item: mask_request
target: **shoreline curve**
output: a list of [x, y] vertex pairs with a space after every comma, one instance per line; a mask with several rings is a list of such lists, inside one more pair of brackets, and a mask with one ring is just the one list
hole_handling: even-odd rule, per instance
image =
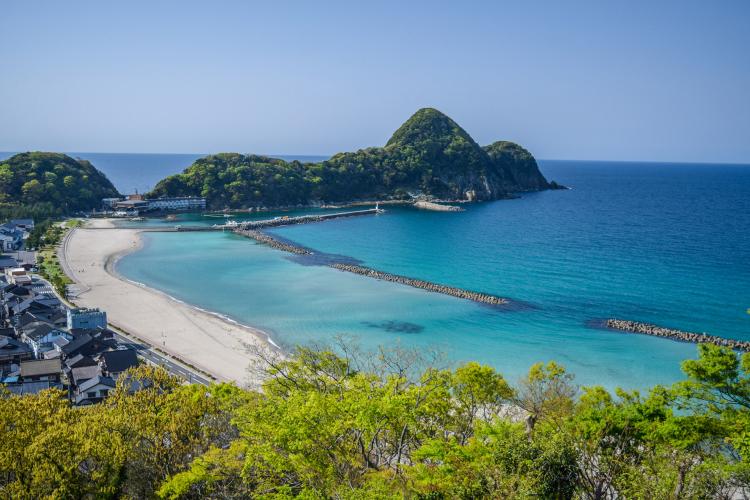
[[69, 299], [79, 307], [98, 307], [106, 311], [111, 324], [128, 332], [133, 336], [193, 365], [210, 374], [220, 381], [233, 381], [241, 385], [259, 386], [262, 381], [256, 374], [251, 374], [249, 369], [256, 358], [249, 351], [258, 349], [281, 352], [280, 348], [265, 331], [241, 323], [228, 316], [187, 303], [162, 291], [129, 279], [116, 271], [117, 263], [124, 257], [143, 248], [142, 230], [130, 228], [117, 228], [113, 231], [101, 231], [95, 230], [112, 226], [110, 221], [96, 220], [94, 226], [73, 229], [65, 237], [59, 256], [61, 265], [80, 291]]

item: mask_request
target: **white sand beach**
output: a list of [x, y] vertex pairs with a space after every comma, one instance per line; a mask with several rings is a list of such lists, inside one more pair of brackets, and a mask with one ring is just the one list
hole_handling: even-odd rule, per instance
[[112, 271], [117, 258], [140, 248], [139, 229], [114, 229], [110, 221], [94, 219], [84, 228], [75, 229], [70, 232], [60, 251], [61, 264], [76, 282], [79, 292], [72, 302], [81, 307], [97, 307], [106, 310], [110, 324], [214, 376], [220, 381], [234, 381], [243, 386], [259, 384], [258, 376], [247, 371], [253, 357], [248, 348], [272, 349], [265, 334], [261, 331], [233, 323], [175, 300], [163, 293], [126, 280]]

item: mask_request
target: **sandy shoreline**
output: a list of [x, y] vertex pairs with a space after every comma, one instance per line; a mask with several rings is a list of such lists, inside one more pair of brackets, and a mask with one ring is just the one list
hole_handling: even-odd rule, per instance
[[72, 302], [81, 307], [98, 307], [106, 311], [111, 324], [208, 373], [223, 381], [234, 381], [241, 385], [259, 385], [258, 377], [247, 370], [254, 358], [248, 348], [272, 349], [264, 332], [229, 320], [212, 313], [198, 309], [161, 292], [119, 276], [114, 270], [117, 260], [141, 247], [142, 241], [138, 229], [100, 229], [113, 226], [108, 220], [90, 221], [88, 228], [73, 229], [68, 236], [60, 253], [64, 267], [76, 284], [79, 292]]

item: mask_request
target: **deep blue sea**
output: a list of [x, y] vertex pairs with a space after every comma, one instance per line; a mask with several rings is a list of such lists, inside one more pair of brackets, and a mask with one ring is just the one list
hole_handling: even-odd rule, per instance
[[[121, 260], [118, 270], [130, 278], [162, 290], [185, 301], [268, 331], [276, 343], [286, 346], [329, 342], [337, 335], [353, 336], [362, 346], [395, 345], [440, 350], [454, 362], [475, 360], [495, 366], [513, 382], [536, 361], [558, 360], [576, 374], [578, 383], [640, 388], [680, 379], [679, 361], [695, 356], [695, 345], [644, 336], [600, 330], [590, 327], [591, 320], [613, 317], [651, 322], [681, 329], [750, 340], [750, 166], [732, 165], [554, 161], [539, 161], [543, 174], [573, 189], [529, 194], [518, 199], [468, 205], [462, 213], [426, 212], [408, 208], [391, 208], [383, 215], [274, 229], [274, 233], [319, 251], [349, 257], [377, 269], [512, 298], [527, 306], [508, 311], [308, 264], [247, 239], [224, 233], [146, 233], [144, 249]], [[88, 158], [112, 178], [128, 178], [128, 162]], [[153, 165], [174, 165], [173, 171], [159, 170], [156, 178], [143, 177], [143, 183], [152, 185], [161, 176], [181, 169], [187, 158], [157, 159]], [[212, 224], [222, 219], [192, 215], [181, 216], [181, 224]]]

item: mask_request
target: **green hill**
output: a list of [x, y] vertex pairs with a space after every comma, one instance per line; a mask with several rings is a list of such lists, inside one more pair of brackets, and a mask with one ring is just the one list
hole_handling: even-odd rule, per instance
[[407, 199], [414, 195], [450, 200], [488, 200], [504, 198], [515, 192], [550, 189], [558, 186], [547, 182], [530, 153], [516, 144], [501, 141], [485, 148], [478, 145], [465, 130], [440, 111], [430, 108], [422, 108], [411, 117], [393, 134], [385, 146], [337, 154], [325, 161], [317, 163], [288, 162], [263, 156], [226, 153], [201, 158], [181, 173], [161, 180], [149, 197], [186, 195], [205, 196], [211, 208], [297, 205], [315, 203], [333, 203], [360, 200], [387, 199]]
[[60, 153], [28, 152], [17, 154], [6, 160], [0, 162], [0, 210], [5, 214], [17, 216], [47, 217], [53, 215], [61, 215], [99, 207], [103, 198], [117, 196], [117, 191], [107, 177], [86, 160], [75, 159]]

